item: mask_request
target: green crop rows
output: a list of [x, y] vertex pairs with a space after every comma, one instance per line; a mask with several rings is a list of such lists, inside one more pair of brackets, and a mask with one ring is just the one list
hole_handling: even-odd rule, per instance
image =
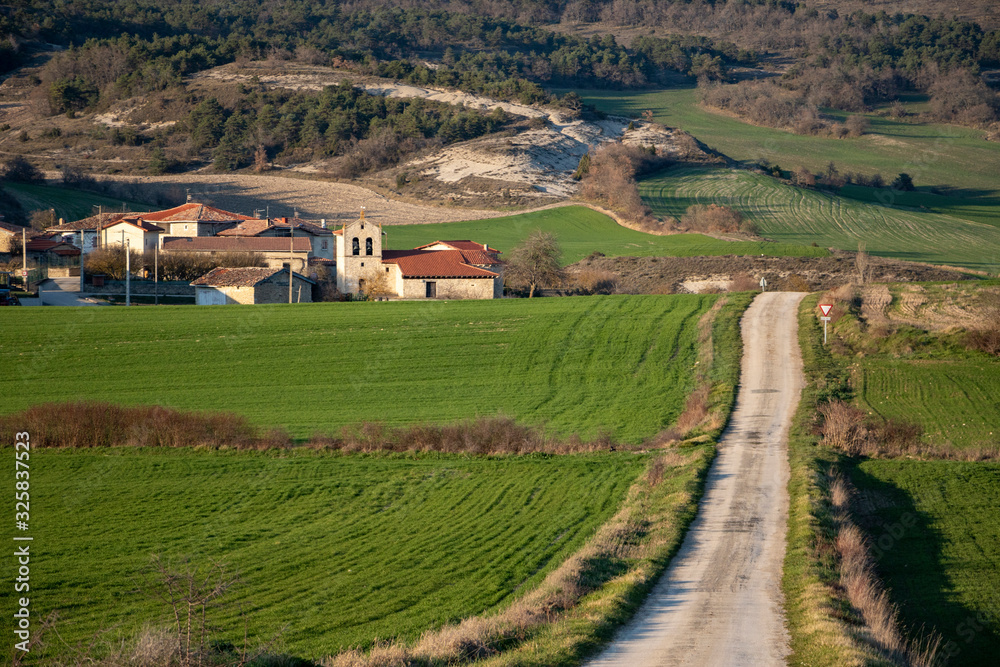
[[6, 308], [0, 345], [0, 390], [6, 398], [2, 410], [8, 414], [40, 402], [85, 399], [242, 413], [260, 425], [286, 427], [299, 439], [370, 419], [393, 424], [448, 421], [480, 415], [506, 414], [526, 423], [543, 424], [558, 433], [593, 437], [604, 428], [621, 441], [640, 442], [674, 422], [693, 384], [692, 369], [696, 353], [695, 324], [717, 296], [676, 295], [449, 302], [332, 303], [297, 306], [175, 306], [119, 308]]
[[988, 445], [1000, 445], [1000, 363], [982, 359], [968, 360], [888, 361], [865, 360], [861, 366], [860, 381], [857, 390], [860, 406], [883, 417], [900, 419], [921, 424], [926, 440], [933, 443], [951, 444], [958, 448]]
[[390, 249], [412, 248], [438, 240], [452, 240], [467, 239], [486, 243], [505, 252], [524, 240], [536, 228], [551, 233], [558, 238], [563, 254], [563, 264], [571, 264], [598, 250], [608, 256], [690, 256], [723, 255], [828, 256], [826, 249], [793, 244], [760, 242], [729, 242], [697, 234], [683, 234], [664, 236], [651, 235], [622, 227], [606, 215], [583, 206], [568, 206], [499, 218], [453, 223], [443, 223], [384, 227]]
[[669, 169], [640, 182], [640, 192], [658, 215], [681, 216], [689, 205], [715, 203], [733, 207], [758, 224], [762, 235], [787, 243], [809, 244], [814, 242], [821, 246], [856, 250], [859, 241], [865, 242], [868, 251], [874, 254], [901, 259], [957, 265], [994, 272], [1000, 270], [1000, 227], [919, 211], [868, 204], [784, 184], [770, 177], [747, 171], [689, 167]]
[[[184, 557], [201, 566], [218, 559], [240, 573], [241, 585], [228, 595], [213, 621], [221, 630], [216, 636], [242, 644], [245, 619], [251, 637], [264, 642], [279, 638], [278, 646], [295, 655], [316, 659], [352, 645], [370, 645], [375, 638], [415, 638], [422, 630], [497, 608], [536, 585], [617, 510], [629, 486], [645, 465], [645, 456], [630, 454], [472, 458], [460, 456], [344, 456], [308, 452], [288, 453], [211, 452], [184, 450], [39, 451], [32, 455], [32, 533], [39, 555], [31, 560], [32, 611], [43, 615], [58, 609], [60, 637], [71, 645], [90, 641], [96, 631], [107, 631], [102, 639], [131, 638], [146, 625], [165, 627], [169, 621], [168, 608], [137, 584], [153, 553], [176, 565]], [[12, 585], [0, 594], [5, 609], [14, 609]], [[67, 647], [50, 636], [49, 651], [64, 656]], [[11, 615], [2, 624], [10, 636]]]
[[1000, 464], [935, 461], [905, 461], [867, 460], [852, 468], [851, 475], [867, 513], [865, 519], [882, 578], [892, 593], [892, 599], [901, 607], [903, 625], [914, 631], [933, 627], [944, 636], [940, 656], [951, 656], [947, 663], [953, 667], [991, 664], [1000, 650], [1000, 519], [997, 513], [997, 499], [1000, 494]]
[[4, 188], [11, 192], [27, 212], [53, 209], [57, 216], [69, 221], [81, 219], [99, 213], [98, 206], [103, 207], [103, 211], [122, 211], [123, 204], [128, 211], [141, 211], [156, 210], [157, 206], [131, 201], [125, 201], [89, 192], [73, 189], [50, 186], [15, 183], [4, 183]]

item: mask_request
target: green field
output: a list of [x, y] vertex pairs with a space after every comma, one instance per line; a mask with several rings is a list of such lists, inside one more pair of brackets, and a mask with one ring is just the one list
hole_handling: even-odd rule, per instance
[[864, 512], [858, 518], [866, 525], [881, 576], [901, 610], [902, 621], [911, 631], [934, 628], [944, 636], [941, 654], [951, 656], [947, 663], [951, 667], [994, 664], [1000, 648], [1000, 517], [997, 513], [997, 499], [1000, 494], [1000, 464], [928, 461], [867, 460], [850, 470]]
[[762, 235], [785, 243], [802, 244], [816, 243], [820, 246], [856, 250], [859, 241], [864, 241], [870, 253], [893, 258], [962, 266], [994, 273], [1000, 271], [1000, 227], [919, 211], [868, 204], [812, 190], [786, 185], [770, 177], [747, 171], [699, 167], [675, 167], [656, 174], [640, 182], [640, 193], [657, 215], [672, 215], [678, 218], [692, 204], [718, 203], [733, 207], [758, 224]]
[[968, 360], [863, 360], [857, 374], [856, 389], [859, 406], [884, 418], [895, 418], [920, 424], [924, 430], [924, 439], [931, 443], [950, 444], [958, 448], [1000, 445], [1000, 362], [984, 358]]
[[[31, 456], [32, 532], [38, 555], [31, 562], [32, 610], [43, 615], [60, 610], [59, 635], [72, 645], [101, 629], [130, 638], [146, 624], [167, 625], [167, 608], [136, 587], [140, 572], [155, 553], [168, 560], [189, 557], [201, 566], [216, 558], [240, 572], [241, 582], [215, 620], [224, 638], [243, 643], [242, 606], [250, 621], [250, 636], [264, 641], [280, 636], [280, 646], [292, 654], [317, 659], [351, 645], [368, 645], [376, 638], [415, 638], [422, 630], [497, 608], [536, 585], [617, 510], [628, 488], [647, 463], [644, 455], [624, 454], [474, 458], [459, 456], [345, 456], [309, 452], [264, 454], [181, 450], [38, 450]], [[14, 609], [11, 585], [0, 596], [4, 609]], [[65, 655], [65, 647], [50, 636], [52, 652]], [[12, 581], [13, 558], [6, 558], [5, 579]], [[10, 635], [10, 614], [5, 614], [4, 629]]]
[[140, 211], [157, 210], [157, 206], [139, 202], [117, 199], [81, 190], [51, 186], [6, 182], [4, 186], [21, 204], [26, 212], [54, 209], [57, 217], [63, 218], [67, 221], [74, 221], [97, 214], [99, 205], [105, 211], [120, 211], [124, 209], [130, 211]]
[[[983, 215], [990, 214], [994, 224], [1000, 224], [1000, 143], [984, 141], [983, 131], [955, 126], [904, 122], [869, 114], [870, 133], [854, 139], [838, 139], [798, 135], [781, 130], [751, 125], [724, 114], [699, 107], [694, 87], [654, 91], [615, 91], [577, 90], [585, 101], [607, 112], [637, 117], [646, 109], [652, 110], [658, 122], [687, 131], [705, 144], [736, 160], [745, 161], [767, 160], [786, 169], [804, 166], [815, 172], [825, 171], [827, 164], [833, 160], [841, 171], [858, 171], [868, 174], [879, 172], [890, 180], [901, 172], [909, 173], [918, 187], [951, 187], [964, 201], [963, 206], [976, 206]], [[823, 110], [838, 118], [846, 113]], [[947, 202], [939, 202], [947, 209]]]
[[608, 256], [675, 256], [679, 257], [720, 255], [823, 256], [829, 255], [825, 249], [793, 244], [758, 242], [729, 242], [697, 234], [683, 234], [660, 236], [634, 231], [621, 226], [608, 216], [583, 206], [568, 206], [499, 218], [452, 223], [387, 226], [383, 228], [387, 235], [387, 248], [402, 249], [417, 247], [438, 240], [455, 240], [466, 239], [482, 242], [506, 252], [524, 240], [533, 230], [540, 229], [553, 234], [560, 240], [563, 264], [572, 264], [598, 250]]
[[393, 424], [449, 421], [479, 415], [505, 414], [527, 423], [544, 423], [557, 433], [593, 437], [603, 428], [622, 441], [640, 442], [674, 422], [693, 384], [692, 369], [696, 354], [696, 321], [718, 298], [710, 295], [676, 295], [447, 302], [330, 303], [295, 306], [162, 306], [158, 308], [22, 308], [3, 313], [3, 339], [0, 343], [0, 391], [5, 397], [2, 412], [12, 413], [39, 402], [90, 399], [137, 404], [156, 404], [182, 409], [235, 411], [262, 425], [285, 426], [298, 438], [371, 419]]

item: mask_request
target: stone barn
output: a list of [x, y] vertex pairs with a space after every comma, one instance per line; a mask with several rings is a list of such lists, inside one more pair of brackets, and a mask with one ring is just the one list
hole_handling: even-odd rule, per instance
[[[253, 267], [228, 268], [219, 267], [190, 283], [195, 287], [196, 305], [255, 304], [288, 303], [289, 297], [288, 268], [280, 269]], [[293, 271], [292, 296], [292, 303], [312, 302], [312, 289], [315, 282]]]

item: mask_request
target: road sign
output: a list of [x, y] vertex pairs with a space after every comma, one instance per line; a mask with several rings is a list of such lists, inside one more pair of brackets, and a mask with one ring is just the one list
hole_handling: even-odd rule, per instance
[[819, 307], [825, 319], [829, 316], [831, 309], [832, 311], [833, 306], [832, 304], [819, 304]]
[[762, 277], [759, 283], [763, 291], [766, 289], [767, 283], [766, 278]]
[[28, 270], [22, 269], [20, 273], [22, 277], [25, 277], [25, 279], [28, 275]]

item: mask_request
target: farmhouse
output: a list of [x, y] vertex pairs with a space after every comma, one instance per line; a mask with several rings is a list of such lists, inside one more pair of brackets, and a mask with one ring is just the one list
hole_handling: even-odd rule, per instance
[[380, 225], [366, 222], [363, 216], [334, 233], [337, 245], [336, 269], [338, 290], [344, 293], [416, 299], [489, 299], [503, 297], [502, 263], [497, 249], [470, 241], [439, 241], [410, 250], [383, 250], [383, 232]]
[[39, 235], [36, 230], [4, 222], [0, 219], [0, 252], [9, 253], [15, 250], [19, 250], [21, 246], [22, 236], [29, 240]]
[[124, 217], [115, 221], [104, 224], [99, 229], [100, 239], [99, 243], [103, 246], [114, 245], [127, 245], [133, 250], [140, 252], [152, 252], [158, 247], [161, 236], [165, 230], [139, 217]]
[[127, 218], [135, 218], [143, 214], [126, 212], [115, 212], [113, 213], [102, 213], [79, 220], [52, 226], [45, 228], [46, 233], [60, 235], [64, 241], [72, 243], [80, 247], [83, 253], [87, 254], [100, 247], [100, 229], [106, 225]]
[[[225, 268], [219, 267], [190, 283], [195, 287], [196, 305], [253, 304], [287, 303], [289, 298], [289, 273], [287, 269], [260, 268], [256, 267]], [[292, 273], [292, 301], [296, 303], [312, 302], [312, 287], [317, 283], [297, 273]]]
[[218, 236], [231, 237], [239, 236], [254, 237], [287, 238], [291, 236], [302, 236], [310, 239], [312, 245], [311, 256], [315, 258], [334, 261], [334, 251], [333, 232], [325, 226], [325, 219], [319, 226], [298, 218], [275, 218], [273, 219], [253, 219], [244, 221], [234, 227], [219, 232]]
[[217, 235], [222, 231], [235, 226], [243, 221], [252, 219], [251, 217], [227, 211], [199, 203], [190, 202], [173, 208], [155, 212], [139, 214], [142, 219], [148, 222], [152, 222], [163, 228], [166, 236], [177, 237], [187, 236], [196, 237], [208, 237]]
[[25, 246], [28, 257], [38, 264], [45, 264], [48, 277], [68, 277], [72, 275], [79, 275], [79, 257], [82, 251], [72, 244], [62, 241], [60, 237], [49, 238], [42, 236], [37, 236], [33, 239], [28, 241]]

